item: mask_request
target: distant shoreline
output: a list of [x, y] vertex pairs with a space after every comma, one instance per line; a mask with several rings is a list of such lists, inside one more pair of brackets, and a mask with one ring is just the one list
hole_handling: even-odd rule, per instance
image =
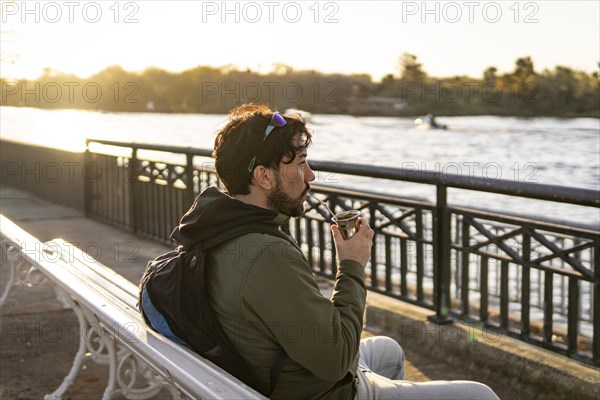
[[[509, 117], [526, 119], [543, 118], [573, 119], [578, 118], [589, 118], [600, 119], [600, 110], [593, 112], [555, 114], [533, 114], [529, 113], [515, 114], [491, 112], [483, 113], [436, 113], [436, 117], [475, 117], [480, 116]], [[124, 113], [147, 114], [175, 114], [188, 115], [192, 114], [203, 115], [226, 115], [228, 111], [211, 113], [199, 112], [157, 111], [137, 110], [108, 110], [88, 108], [44, 107], [29, 105], [12, 105], [0, 104], [0, 108], [4, 107], [23, 108], [30, 108], [53, 111], [64, 110], [86, 111], [104, 113]], [[417, 118], [425, 114], [419, 113], [402, 112], [398, 113], [374, 112], [352, 112], [310, 111], [317, 115], [342, 115], [360, 117], [380, 117], [403, 118]]]
[[536, 71], [531, 57], [517, 58], [513, 72], [501, 73], [494, 67], [487, 68], [480, 77], [457, 76], [437, 77], [429, 76], [415, 55], [405, 53], [399, 59], [398, 71], [393, 71], [377, 83], [367, 74], [354, 74], [324, 73], [314, 70], [296, 70], [286, 65], [266, 74], [248, 69], [242, 70], [230, 67], [198, 66], [178, 73], [152, 68], [139, 72], [128, 71], [117, 65], [110, 66], [85, 79], [50, 69], [35, 80], [22, 79], [12, 80], [0, 77], [1, 105], [26, 106], [43, 109], [71, 109], [116, 112], [154, 112], [184, 114], [227, 114], [231, 109], [246, 103], [265, 104], [281, 111], [293, 108], [313, 114], [416, 118], [430, 113], [441, 117], [482, 115], [533, 118], [538, 117], [576, 118], [583, 117], [600, 119], [600, 88], [599, 71], [587, 72], [559, 65], [551, 70]]

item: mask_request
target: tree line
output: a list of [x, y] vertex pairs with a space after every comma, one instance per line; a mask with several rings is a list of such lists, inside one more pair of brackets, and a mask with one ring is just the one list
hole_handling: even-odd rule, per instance
[[139, 73], [127, 71], [119, 66], [111, 66], [86, 79], [47, 68], [37, 80], [15, 80], [0, 79], [1, 105], [37, 107], [49, 109], [77, 109], [128, 112], [204, 113], [225, 113], [236, 105], [251, 102], [268, 104], [279, 109], [296, 108], [315, 113], [331, 113], [361, 115], [413, 116], [431, 113], [438, 115], [494, 115], [527, 116], [583, 116], [600, 117], [600, 82], [598, 72], [589, 73], [558, 65], [552, 70], [536, 71], [530, 57], [517, 58], [513, 71], [500, 75], [495, 67], [489, 67], [477, 78], [462, 76], [439, 78], [429, 76], [415, 55], [405, 53], [399, 59], [397, 72], [388, 74], [379, 82], [374, 82], [368, 74], [327, 74], [312, 70], [297, 70], [282, 64], [275, 65], [272, 72], [265, 74], [248, 69], [241, 70], [231, 66], [218, 67], [202, 66], [176, 73], [153, 67]]

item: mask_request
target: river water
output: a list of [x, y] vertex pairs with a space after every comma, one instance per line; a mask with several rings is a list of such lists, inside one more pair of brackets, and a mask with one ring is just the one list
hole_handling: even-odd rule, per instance
[[[308, 158], [324, 161], [340, 161], [378, 166], [397, 167], [535, 183], [567, 186], [600, 190], [600, 120], [588, 118], [563, 119], [553, 118], [517, 118], [488, 116], [466, 117], [440, 117], [438, 122], [449, 125], [448, 131], [416, 129], [411, 119], [387, 117], [358, 117], [339, 115], [313, 115], [309, 124], [315, 134]], [[46, 110], [30, 108], [0, 107], [0, 135], [4, 138], [83, 152], [86, 138], [104, 139], [133, 142], [212, 148], [216, 130], [226, 122], [226, 115], [139, 113], [112, 113], [69, 110]], [[553, 221], [588, 225], [598, 229], [600, 222], [600, 210], [591, 208], [565, 205], [550, 202], [511, 198], [506, 196], [450, 189], [449, 203], [545, 218]], [[424, 199], [434, 200], [435, 189], [426, 185], [317, 173], [317, 182]]]

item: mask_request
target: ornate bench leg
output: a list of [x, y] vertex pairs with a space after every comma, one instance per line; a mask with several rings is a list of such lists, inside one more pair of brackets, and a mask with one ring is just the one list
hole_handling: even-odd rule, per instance
[[128, 399], [134, 400], [151, 399], [164, 389], [169, 390], [170, 394], [173, 399], [180, 399], [179, 394], [175, 387], [168, 382], [149, 367], [137, 356], [130, 352], [127, 352], [119, 358], [117, 374], [116, 375], [119, 389], [115, 393], [120, 394]]
[[[21, 256], [21, 250], [15, 245], [9, 245], [7, 248], [7, 258], [9, 270], [9, 277], [0, 297], [0, 307], [3, 306], [12, 290], [16, 286], [21, 286], [27, 288], [34, 288], [39, 286], [47, 281], [45, 275], [36, 268], [32, 266], [25, 258]], [[65, 306], [64, 300], [62, 301], [63, 307]], [[54, 293], [58, 293], [56, 288]]]
[[80, 332], [79, 347], [72, 366], [68, 374], [64, 379], [60, 386], [52, 393], [45, 395], [44, 399], [49, 400], [60, 399], [74, 380], [82, 366], [86, 353], [86, 339], [85, 334], [87, 323], [85, 316], [82, 310], [67, 294], [61, 293], [62, 298], [72, 308], [76, 315], [80, 326]]
[[108, 382], [102, 397], [102, 400], [109, 400], [114, 392], [116, 386], [117, 364], [117, 355], [116, 344], [113, 338], [108, 336], [105, 331], [101, 338], [104, 343], [108, 352], [109, 364], [109, 375]]

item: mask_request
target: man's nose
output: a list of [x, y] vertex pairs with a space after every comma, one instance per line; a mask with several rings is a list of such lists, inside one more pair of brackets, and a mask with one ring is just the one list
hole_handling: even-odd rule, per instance
[[315, 175], [313, 171], [308, 163], [306, 163], [305, 166], [306, 170], [304, 175], [305, 177], [305, 182], [311, 182], [315, 180]]

